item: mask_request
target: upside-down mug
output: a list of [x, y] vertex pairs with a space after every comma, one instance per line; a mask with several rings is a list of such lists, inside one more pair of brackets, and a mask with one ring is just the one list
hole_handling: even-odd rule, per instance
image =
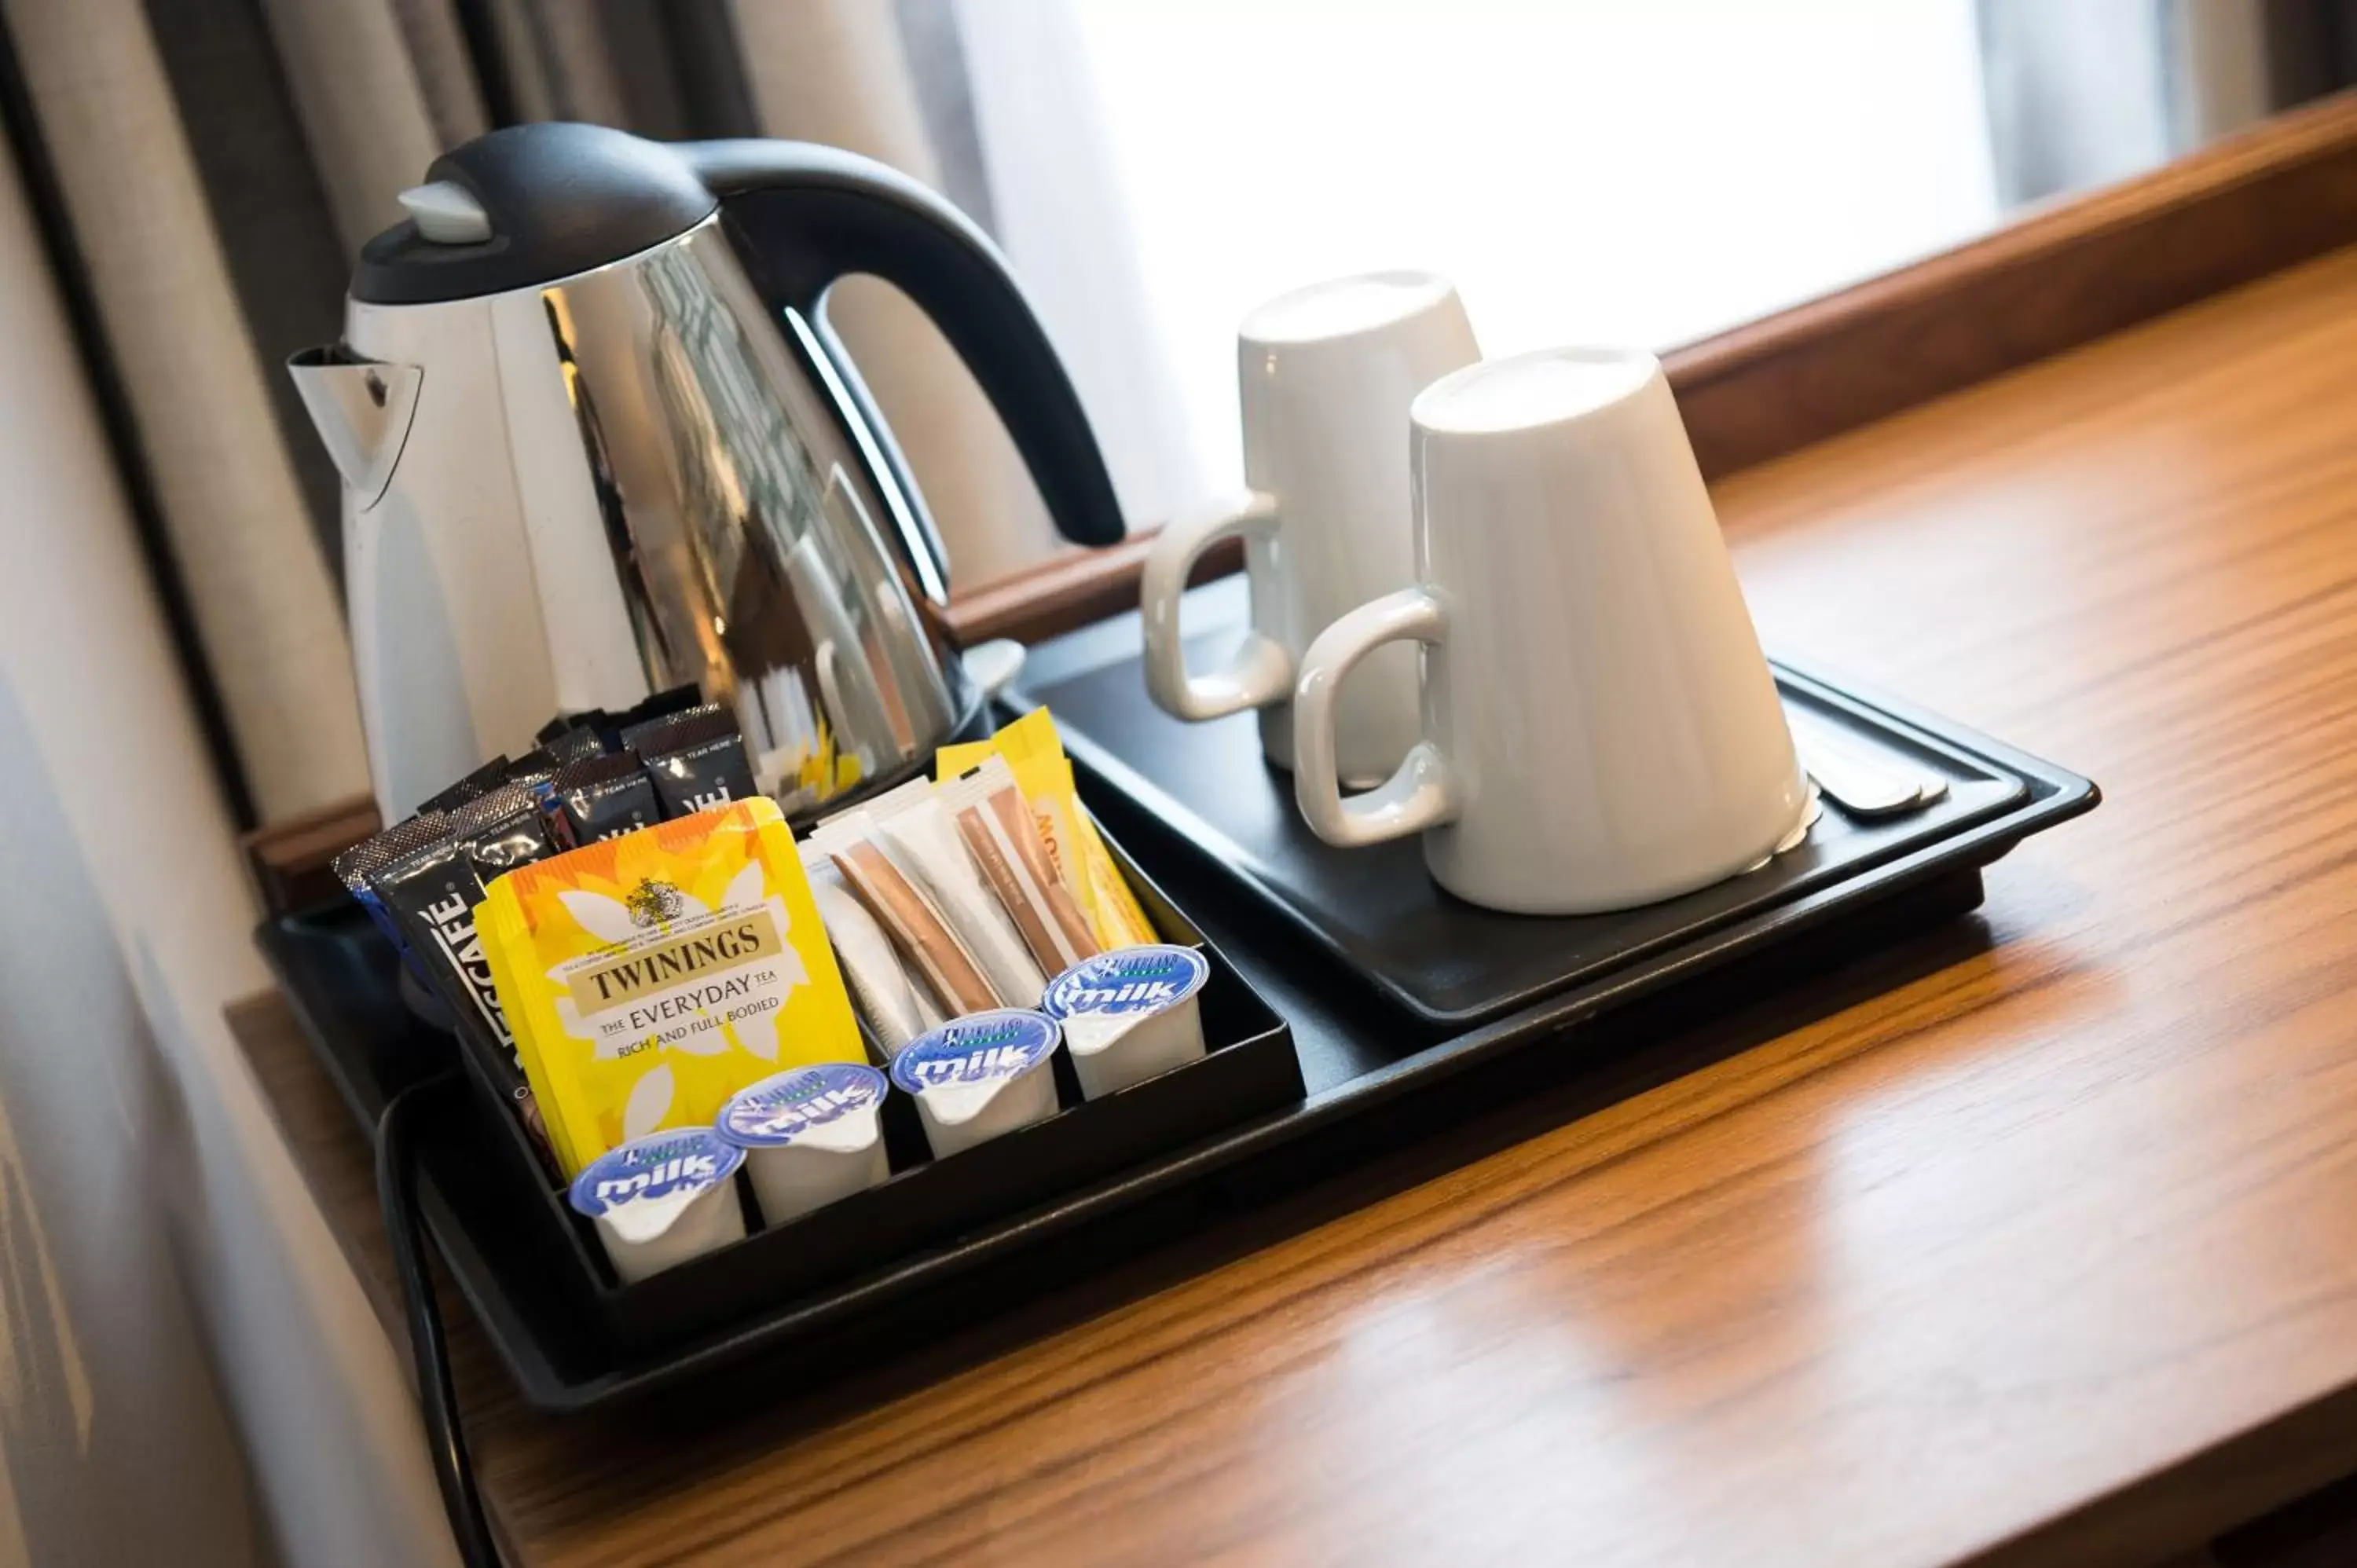
[[[1472, 330], [1452, 285], [1432, 273], [1396, 271], [1342, 278], [1290, 292], [1254, 310], [1240, 328], [1238, 355], [1246, 489], [1173, 520], [1152, 545], [1141, 580], [1146, 684], [1155, 703], [1176, 716], [1196, 722], [1257, 708], [1265, 754], [1282, 768], [1294, 761], [1290, 704], [1298, 659], [1314, 637], [1342, 612], [1413, 581], [1407, 454], [1408, 406], [1424, 386], [1479, 359]], [[1378, 652], [1340, 695], [1336, 717], [1339, 762], [1347, 781], [1368, 784], [1388, 774], [1415, 741], [1418, 727], [1415, 660], [1410, 649]], [[1178, 604], [1192, 564], [1216, 540], [1243, 536], [1252, 625], [1241, 647], [1217, 670], [1190, 673], [1186, 664]]]
[[[1329, 843], [1352, 847], [1421, 832], [1427, 868], [1443, 887], [1471, 903], [1514, 912], [1561, 915], [1620, 909], [1674, 897], [1739, 872], [1767, 856], [1807, 811], [1808, 794], [1777, 694], [1675, 403], [1657, 359], [1641, 351], [1566, 348], [1480, 364], [1438, 380], [1415, 398], [1411, 414], [1416, 584], [1340, 617], [1302, 655], [1294, 702], [1297, 800], [1311, 829]], [[1404, 645], [1421, 645], [1422, 732], [1399, 767], [1374, 790], [1346, 799], [1337, 757], [1338, 694], [1362, 659]]]

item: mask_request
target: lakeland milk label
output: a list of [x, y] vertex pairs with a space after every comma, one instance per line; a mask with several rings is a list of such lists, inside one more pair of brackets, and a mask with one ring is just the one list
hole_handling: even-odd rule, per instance
[[617, 1147], [592, 1162], [575, 1180], [570, 1192], [572, 1206], [580, 1212], [594, 1219], [629, 1202], [697, 1193], [729, 1178], [743, 1161], [743, 1151], [723, 1140], [709, 1127], [654, 1134]]
[[1040, 1013], [1008, 1009], [974, 1014], [953, 1021], [913, 1041], [892, 1060], [891, 1079], [909, 1094], [952, 1085], [975, 1085], [1015, 1079], [1045, 1060], [1056, 1049], [1060, 1035], [1055, 1021]]
[[804, 1132], [879, 1106], [886, 1092], [886, 1079], [876, 1069], [864, 1064], [827, 1063], [776, 1075], [738, 1092], [725, 1105], [717, 1122], [723, 1137], [746, 1147], [787, 1145]]
[[1134, 1015], [1157, 1012], [1185, 1000], [1201, 987], [1208, 975], [1208, 961], [1193, 949], [1165, 944], [1113, 950], [1086, 959], [1062, 972], [1047, 987], [1042, 1010], [1060, 1019], [1085, 1014]]

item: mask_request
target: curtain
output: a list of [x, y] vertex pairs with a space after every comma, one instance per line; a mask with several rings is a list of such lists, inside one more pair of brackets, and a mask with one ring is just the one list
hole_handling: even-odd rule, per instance
[[1132, 527], [1160, 521], [1199, 498], [1213, 481], [1198, 462], [1176, 375], [1149, 305], [1133, 218], [1114, 157], [1095, 77], [1070, 5], [1055, 0], [963, 0], [956, 11], [974, 157], [998, 240], [1017, 266], [1082, 395]]
[[[1019, 458], [970, 375], [914, 306], [879, 281], [854, 277], [837, 287], [828, 307], [909, 460], [951, 551], [953, 584], [994, 577], [1045, 556], [1053, 547], [1053, 531]], [[741, 0], [736, 10], [755, 102], [765, 133], [841, 146], [880, 159], [939, 188], [945, 183], [919, 100], [896, 9], [866, 0]], [[955, 485], [939, 481], [944, 472], [957, 476]]]
[[2351, 0], [1977, 0], [1976, 12], [1992, 159], [2000, 201], [2008, 208], [2093, 187], [2140, 173], [2286, 108], [2357, 81], [2357, 5]]
[[[1181, 497], [1183, 452], [1060, 0], [0, 0], [0, 571], [16, 592], [0, 630], [0, 867], [16, 895], [0, 912], [0, 1562], [429, 1563], [453, 1559], [405, 1376], [306, 1193], [225, 1024], [222, 1007], [269, 983], [247, 936], [259, 913], [237, 855], [236, 831], [347, 801], [367, 786], [339, 592], [339, 484], [279, 362], [338, 334], [351, 258], [442, 149], [494, 126], [538, 117], [588, 118], [662, 137], [796, 134], [864, 150], [940, 187], [998, 235], [1071, 365], [1134, 519], [1153, 520]], [[841, 323], [945, 530], [958, 582], [968, 586], [1059, 548], [1028, 479], [973, 381], [920, 315], [883, 285], [854, 279], [840, 295]]]
[[266, 363], [242, 319], [207, 200], [144, 12], [135, 0], [8, 0], [4, 11], [70, 223], [79, 261], [98, 309], [158, 499], [170, 562], [185, 588], [202, 663], [219, 694], [242, 774], [262, 818], [289, 816], [356, 793], [367, 782], [350, 657], [314, 521], [295, 481], [285, 435], [271, 405], [275, 366]]
[[451, 1559], [415, 1418], [393, 1356], [304, 1191], [222, 1020], [221, 1006], [267, 983], [246, 934], [255, 916], [172, 635], [148, 575], [118, 463], [12, 160], [0, 156], [0, 577], [16, 588], [0, 626], [0, 1563], [231, 1565], [261, 1561], [428, 1565]]

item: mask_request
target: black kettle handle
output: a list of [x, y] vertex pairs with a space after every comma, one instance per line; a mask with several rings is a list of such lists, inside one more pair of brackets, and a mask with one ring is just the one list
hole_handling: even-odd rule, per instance
[[938, 594], [947, 576], [946, 553], [902, 459], [854, 366], [819, 308], [828, 287], [846, 274], [869, 274], [899, 286], [926, 312], [969, 367], [1010, 434], [1062, 535], [1082, 545], [1114, 544], [1125, 533], [1114, 488], [1077, 392], [1041, 325], [992, 241], [956, 208], [922, 184], [877, 161], [819, 145], [763, 139], [692, 143], [681, 146], [751, 252], [748, 260], [760, 285], [808, 321], [878, 446], [878, 456], [908, 502], [911, 553], [932, 563], [940, 577], [926, 586]]

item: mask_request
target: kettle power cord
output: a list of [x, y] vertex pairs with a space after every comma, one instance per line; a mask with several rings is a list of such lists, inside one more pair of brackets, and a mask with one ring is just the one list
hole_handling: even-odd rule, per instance
[[480, 1499], [465, 1442], [442, 1324], [432, 1284], [425, 1236], [416, 1204], [416, 1164], [410, 1148], [411, 1123], [418, 1102], [456, 1077], [445, 1074], [402, 1090], [386, 1104], [377, 1122], [375, 1172], [379, 1200], [403, 1297], [421, 1405], [434, 1468], [450, 1527], [465, 1568], [500, 1568], [500, 1561]]

